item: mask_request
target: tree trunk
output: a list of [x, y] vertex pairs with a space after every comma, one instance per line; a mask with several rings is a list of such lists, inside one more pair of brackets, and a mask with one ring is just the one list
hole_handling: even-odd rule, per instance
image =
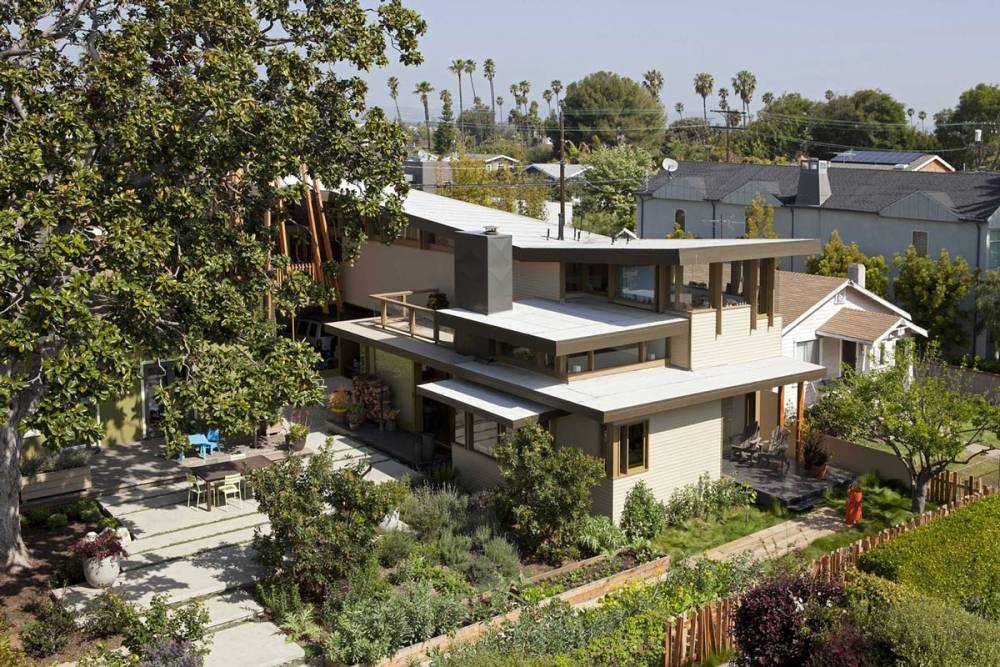
[[918, 514], [924, 512], [925, 508], [929, 483], [933, 475], [929, 472], [919, 471], [913, 479], [911, 486], [912, 490], [911, 505], [911, 512]]
[[2, 571], [30, 566], [30, 557], [21, 535], [19, 514], [20, 462], [23, 437], [18, 428], [4, 423], [0, 428], [0, 552], [3, 564]]

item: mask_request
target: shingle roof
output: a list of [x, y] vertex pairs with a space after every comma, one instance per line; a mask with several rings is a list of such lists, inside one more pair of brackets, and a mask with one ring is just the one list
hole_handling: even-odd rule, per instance
[[[559, 176], [560, 167], [559, 163], [532, 163], [525, 168], [525, 171], [536, 171], [553, 180], [558, 180]], [[567, 179], [573, 178], [590, 169], [590, 165], [570, 164], [565, 165], [565, 175]]]
[[776, 310], [782, 317], [783, 324], [787, 327], [837, 288], [847, 283], [847, 278], [834, 277], [783, 271], [776, 271]]
[[818, 334], [859, 341], [873, 343], [897, 325], [903, 318], [897, 314], [881, 313], [850, 308], [843, 308], [817, 329]]
[[[1000, 172], [969, 172], [941, 173], [887, 170], [829, 169], [829, 173], [832, 194], [820, 208], [874, 213], [916, 192], [937, 192], [945, 194], [953, 203], [953, 210], [960, 219], [984, 221], [1000, 207]], [[703, 184], [704, 199], [718, 201], [751, 181], [763, 181], [777, 183], [778, 193], [771, 193], [785, 206], [795, 206], [800, 169], [796, 166], [721, 163], [692, 161], [680, 161], [678, 170], [670, 178], [665, 172], [655, 175], [639, 193], [651, 194], [672, 180], [687, 179], [682, 182]]]

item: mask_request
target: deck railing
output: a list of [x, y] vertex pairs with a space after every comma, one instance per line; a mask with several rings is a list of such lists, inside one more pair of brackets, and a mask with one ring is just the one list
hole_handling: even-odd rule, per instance
[[277, 268], [276, 273], [276, 281], [278, 285], [282, 284], [287, 277], [294, 273], [304, 273], [311, 276], [314, 280], [321, 281], [321, 276], [317, 276], [314, 263], [309, 262], [302, 263], [291, 263], [284, 267]]
[[[412, 337], [417, 337], [431, 340], [436, 343], [441, 342], [441, 328], [438, 322], [437, 313], [434, 309], [414, 303], [410, 300], [414, 295], [435, 293], [439, 290], [433, 289], [410, 290], [373, 294], [369, 295], [378, 305], [379, 317], [378, 321], [381, 328], [407, 333]], [[397, 316], [393, 311], [399, 312]]]

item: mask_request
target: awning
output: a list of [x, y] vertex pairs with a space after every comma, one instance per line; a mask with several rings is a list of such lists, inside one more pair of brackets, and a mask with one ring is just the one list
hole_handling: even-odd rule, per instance
[[862, 343], [870, 345], [881, 339], [899, 327], [905, 327], [918, 333], [922, 333], [904, 318], [894, 313], [884, 313], [859, 310], [851, 308], [843, 308], [834, 315], [817, 329], [816, 333], [821, 336]]
[[449, 379], [417, 385], [417, 393], [455, 408], [485, 417], [511, 428], [517, 428], [536, 421], [543, 415], [559, 412], [558, 410], [475, 383], [458, 379]]

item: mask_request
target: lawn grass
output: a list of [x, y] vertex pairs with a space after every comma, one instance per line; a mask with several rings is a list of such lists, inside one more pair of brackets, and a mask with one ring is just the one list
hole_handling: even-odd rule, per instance
[[[852, 526], [846, 526], [835, 534], [815, 540], [800, 552], [804, 560], [811, 560], [861, 539], [876, 534], [886, 528], [900, 524], [912, 516], [910, 509], [911, 501], [909, 493], [890, 485], [872, 480], [863, 480], [863, 519]], [[846, 507], [846, 491], [840, 491], [826, 498], [826, 505], [843, 515]], [[926, 510], [935, 509], [937, 504], [927, 502]]]
[[738, 509], [731, 510], [722, 521], [694, 519], [678, 526], [665, 529], [652, 540], [653, 546], [664, 553], [670, 555], [673, 561], [681, 559], [721, 545], [788, 520], [790, 516], [781, 508], [762, 509], [757, 507], [753, 507], [748, 510]]

